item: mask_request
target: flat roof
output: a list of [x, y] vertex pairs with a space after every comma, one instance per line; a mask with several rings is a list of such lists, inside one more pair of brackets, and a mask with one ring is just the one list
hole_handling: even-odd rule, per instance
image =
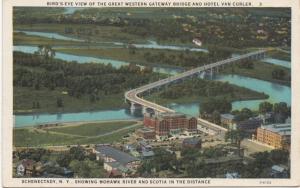
[[289, 123], [285, 123], [287, 124], [276, 124], [264, 125], [260, 127], [263, 129], [264, 129], [277, 133], [281, 135], [291, 135], [291, 124]]
[[224, 118], [228, 119], [233, 120], [235, 116], [234, 115], [227, 113], [229, 114], [221, 114], [221, 117]]
[[97, 151], [116, 160], [118, 162], [124, 165], [125, 165], [130, 162], [137, 161], [139, 161], [139, 159], [128, 154], [122, 151], [121, 151], [109, 146], [102, 145], [100, 146], [96, 146], [95, 149]]

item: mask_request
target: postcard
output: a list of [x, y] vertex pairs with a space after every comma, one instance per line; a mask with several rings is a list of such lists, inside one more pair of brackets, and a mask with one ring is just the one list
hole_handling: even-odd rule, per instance
[[2, 124], [3, 140], [3, 187], [190, 187], [213, 186], [299, 186], [300, 152], [299, 123], [300, 86], [298, 74], [300, 70], [299, 45], [299, 1], [285, 0], [274, 1], [268, 0], [226, 0], [222, 1], [196, 0], [90, 0], [59, 0], [4, 0], [3, 73], [3, 120]]

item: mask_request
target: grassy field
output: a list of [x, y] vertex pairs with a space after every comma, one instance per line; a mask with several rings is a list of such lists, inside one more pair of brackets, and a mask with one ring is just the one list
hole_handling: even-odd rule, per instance
[[34, 46], [43, 45], [48, 45], [53, 46], [57, 45], [70, 46], [78, 46], [87, 45], [87, 43], [83, 42], [70, 41], [64, 40], [53, 39], [44, 37], [35, 36], [27, 35], [23, 33], [15, 32], [13, 35], [13, 44], [16, 45], [36, 45]]
[[85, 39], [89, 39], [93, 41], [98, 41], [102, 42], [107, 41], [114, 42], [128, 42], [133, 41], [143, 43], [148, 42], [143, 37], [126, 33], [121, 32], [121, 28], [120, 27], [112, 26], [97, 26], [93, 24], [52, 24], [46, 23], [44, 24], [35, 24], [31, 25], [25, 24], [15, 24], [14, 27], [15, 30], [25, 30], [32, 31], [49, 32], [53, 32], [65, 35], [65, 29], [67, 28], [71, 28], [75, 31], [79, 29], [88, 31], [93, 33], [79, 34], [69, 34], [65, 36], [67, 36]]
[[[84, 124], [79, 126], [73, 126], [48, 129], [37, 129], [32, 127], [24, 128], [17, 128], [13, 130], [13, 142], [14, 146], [19, 147], [23, 147], [52, 146], [63, 145], [86, 144], [90, 144], [111, 143], [120, 141], [124, 135], [134, 131], [134, 130], [143, 126], [139, 123], [132, 121], [117, 121], [119, 122], [105, 123], [95, 123], [95, 125]], [[103, 134], [113, 131], [111, 134], [107, 134], [103, 136], [96, 136], [94, 132], [96, 130], [98, 134], [100, 131], [104, 131]], [[74, 135], [82, 133], [87, 136], [82, 136]], [[60, 128], [63, 132], [58, 132]], [[109, 128], [106, 126], [111, 126]], [[62, 133], [65, 131], [67, 133]], [[70, 133], [75, 133], [73, 135]]]
[[271, 50], [270, 52], [269, 50], [267, 54], [273, 58], [279, 59], [287, 61], [291, 61], [291, 54], [287, 53], [277, 50]]
[[[291, 79], [291, 70], [287, 68], [280, 66], [266, 63], [260, 62], [254, 62], [254, 68], [252, 69], [248, 69], [240, 68], [236, 65], [228, 66], [224, 68], [226, 69], [221, 70], [221, 73], [228, 74], [235, 74], [250, 77], [268, 81], [285, 85], [290, 86], [291, 84], [290, 77]], [[285, 70], [284, 71], [286, 76], [285, 75], [284, 80], [280, 80], [274, 79], [272, 77], [272, 71], [277, 68]]]
[[[128, 51], [130, 50], [126, 48], [98, 49], [73, 49], [61, 48], [57, 48], [57, 51], [65, 53], [72, 54], [96, 57], [102, 57], [125, 61], [135, 63], [144, 64], [165, 66], [169, 67], [173, 66], [176, 67], [176, 65], [166, 64], [159, 64], [155, 62], [150, 63], [146, 60], [144, 55], [147, 53], [154, 55], [164, 54], [164, 56], [176, 56], [185, 52], [183, 51], [168, 50], [154, 49], [135, 49], [135, 53], [133, 54]], [[188, 56], [192, 56], [197, 57], [198, 54], [203, 52], [189, 52]], [[204, 62], [199, 62], [199, 66], [200, 65]]]
[[[13, 104], [14, 113], [18, 113], [45, 112], [49, 113], [56, 112], [54, 113], [61, 112], [68, 112], [91, 111], [107, 109], [115, 109], [125, 107], [128, 105], [124, 101], [123, 93], [111, 95], [103, 96], [98, 101], [90, 102], [89, 96], [84, 96], [80, 98], [73, 97], [65, 94], [63, 94], [64, 88], [56, 88], [55, 90], [51, 90], [44, 88], [39, 89], [41, 90], [35, 90], [31, 88], [19, 87], [14, 87], [14, 93], [13, 91], [14, 97]], [[63, 102], [64, 106], [60, 108], [57, 107], [57, 98], [61, 98]], [[38, 101], [40, 105], [40, 108], [33, 108], [33, 101]]]
[[55, 128], [52, 128], [48, 129], [49, 131], [54, 132], [70, 134], [74, 135], [85, 136], [95, 136], [108, 133], [112, 131], [130, 126], [134, 124], [136, 122], [130, 121], [125, 121], [123, 122], [117, 122], [97, 123], [90, 123], [72, 126], [67, 126]]

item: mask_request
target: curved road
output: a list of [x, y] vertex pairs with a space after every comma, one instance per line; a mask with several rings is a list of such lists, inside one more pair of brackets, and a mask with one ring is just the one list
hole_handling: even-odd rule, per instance
[[138, 104], [144, 107], [152, 109], [155, 111], [160, 112], [176, 112], [173, 110], [165, 107], [154, 103], [143, 99], [138, 96], [140, 94], [148, 90], [165, 85], [166, 84], [191, 76], [198, 73], [218, 67], [224, 65], [241, 60], [249, 58], [260, 58], [264, 57], [264, 52], [265, 54], [266, 50], [260, 50], [256, 51], [245, 54], [227, 59], [219, 61], [218, 62], [206, 65], [193, 69], [187, 71], [158, 81], [154, 82], [126, 92], [125, 95], [125, 99], [131, 102], [131, 103]]

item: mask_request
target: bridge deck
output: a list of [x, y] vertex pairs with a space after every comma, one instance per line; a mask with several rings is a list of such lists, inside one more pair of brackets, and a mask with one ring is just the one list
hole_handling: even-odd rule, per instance
[[257, 50], [259, 51], [252, 52], [238, 56], [223, 60], [217, 62], [192, 69], [164, 79], [148, 84], [145, 85], [135, 89], [133, 89], [125, 93], [125, 98], [131, 102], [135, 103], [154, 110], [160, 112], [176, 112], [173, 110], [165, 107], [145, 100], [138, 97], [138, 94], [140, 94], [146, 91], [172, 82], [178, 80], [188, 77], [201, 72], [207, 70], [221, 66], [227, 64], [244, 59], [252, 57], [258, 55], [263, 54], [267, 51], [265, 50]]

